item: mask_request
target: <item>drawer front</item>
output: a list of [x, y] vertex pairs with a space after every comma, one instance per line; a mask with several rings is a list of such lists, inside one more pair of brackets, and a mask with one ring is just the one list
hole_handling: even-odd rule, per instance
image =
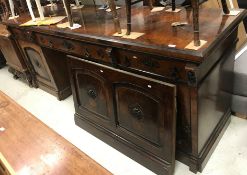
[[[175, 146], [176, 102], [176, 86], [174, 85], [152, 79], [116, 69], [86, 60], [69, 56], [69, 66], [73, 76], [72, 86], [76, 106], [78, 105], [79, 109], [77, 110], [82, 116], [87, 117], [91, 120], [94, 118], [95, 114], [99, 114], [99, 110], [101, 115], [97, 117], [106, 120], [110, 118], [112, 123], [112, 130], [128, 142], [125, 144], [135, 145], [134, 149], [143, 149], [147, 152], [170, 162], [172, 161], [175, 153]], [[85, 108], [92, 113], [90, 114], [80, 111], [80, 108]], [[110, 112], [100, 110], [102, 105], [109, 105], [103, 107]], [[99, 119], [97, 125], [105, 125]]]
[[83, 57], [87, 59], [91, 59], [103, 62], [110, 63], [112, 62], [111, 56], [112, 54], [112, 48], [104, 46], [101, 46], [90, 44], [77, 41], [66, 39], [50, 36], [40, 34], [36, 34], [37, 40], [38, 43], [42, 46], [58, 50], [66, 52], [70, 54], [79, 55], [77, 56]]
[[33, 42], [35, 41], [33, 32], [29, 31], [23, 29], [21, 30], [17, 28], [12, 28], [11, 30], [13, 34], [13, 37], [17, 40], [21, 40]]
[[146, 54], [142, 54], [129, 51], [122, 50], [118, 50], [114, 55], [116, 59], [115, 58], [117, 65], [118, 65], [122, 67], [132, 69], [138, 71], [143, 71], [147, 73], [155, 74], [175, 81], [186, 81], [185, 63], [184, 62], [165, 60], [164, 58], [162, 59]]

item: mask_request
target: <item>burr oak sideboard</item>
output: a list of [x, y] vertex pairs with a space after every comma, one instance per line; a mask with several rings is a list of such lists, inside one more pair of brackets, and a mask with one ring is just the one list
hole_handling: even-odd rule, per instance
[[[193, 31], [191, 9], [183, 9], [178, 13], [171, 13], [163, 11], [155, 13], [151, 13], [148, 7], [132, 7], [132, 32], [144, 33], [138, 39], [132, 39], [112, 36], [116, 32], [111, 14], [99, 10], [96, 14], [94, 8], [86, 7], [83, 12], [84, 18], [84, 24], [81, 28], [73, 30], [57, 28], [55, 25], [34, 27], [19, 27], [20, 24], [30, 19], [28, 15], [24, 15], [16, 20], [10, 20], [5, 23], [15, 39], [27, 33], [33, 40], [23, 39], [25, 43], [19, 42], [21, 48], [27, 42], [31, 48], [33, 43], [42, 49], [45, 56], [50, 58], [45, 60], [57, 59], [65, 62], [66, 54], [76, 112], [75, 117], [75, 123], [133, 159], [137, 161], [158, 174], [173, 174], [175, 158], [188, 165], [193, 172], [202, 171], [219, 140], [230, 122], [231, 108], [232, 72], [237, 39], [238, 25], [246, 15], [246, 11], [241, 10], [237, 16], [224, 15], [220, 9], [200, 9], [200, 39], [207, 42], [198, 50], [184, 49], [193, 39]], [[125, 10], [120, 8], [119, 13], [121, 26], [126, 26]], [[172, 22], [189, 22], [186, 26], [171, 27]], [[58, 65], [52, 65], [54, 70], [61, 70], [66, 68]]]

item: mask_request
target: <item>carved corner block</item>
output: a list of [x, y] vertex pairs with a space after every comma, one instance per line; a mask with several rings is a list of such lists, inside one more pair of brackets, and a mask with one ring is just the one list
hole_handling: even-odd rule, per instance
[[187, 78], [187, 82], [189, 86], [194, 87], [196, 87], [198, 85], [198, 81], [196, 80], [198, 80], [197, 76], [198, 78], [197, 73], [197, 66], [196, 66], [192, 64], [187, 64], [185, 67], [186, 74]]

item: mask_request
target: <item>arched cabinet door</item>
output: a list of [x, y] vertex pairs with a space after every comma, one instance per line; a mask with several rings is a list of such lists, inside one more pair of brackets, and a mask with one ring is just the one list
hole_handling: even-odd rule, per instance
[[174, 85], [159, 81], [153, 79], [130, 73], [122, 71], [120, 71], [112, 77], [112, 84], [114, 88], [114, 96], [116, 116], [115, 116], [117, 127], [116, 132], [117, 130], [118, 135], [126, 139], [132, 145], [138, 149], [142, 149], [145, 152], [155, 157], [159, 157], [167, 161], [167, 170], [174, 160], [175, 149], [176, 105], [176, 86]]
[[[69, 66], [72, 77], [71, 81], [76, 110], [79, 117], [86, 118], [85, 123], [89, 120], [97, 126], [106, 126], [106, 121], [113, 132], [107, 134], [133, 150], [137, 151], [148, 159], [152, 159], [161, 162], [163, 168], [169, 174], [173, 171], [175, 158], [176, 118], [176, 87], [175, 85], [156, 80], [103, 65], [71, 56], [69, 56]], [[100, 128], [106, 133], [109, 131]], [[128, 155], [131, 157], [134, 155]]]
[[114, 124], [113, 112], [113, 108], [110, 83], [107, 77], [104, 76], [104, 72], [99, 68], [94, 66], [89, 65], [85, 65], [81, 62], [76, 60], [71, 63], [72, 68], [71, 73], [72, 80], [71, 80], [76, 112], [80, 114], [85, 119], [98, 124], [104, 127], [112, 128]]
[[25, 53], [27, 56], [32, 65], [35, 72], [37, 76], [38, 76], [48, 81], [50, 81], [50, 78], [47, 71], [46, 70], [44, 65], [42, 61], [40, 53], [34, 49], [30, 47], [25, 47], [24, 49]]
[[26, 61], [28, 64], [29, 69], [32, 71], [32, 74], [35, 74], [35, 77], [39, 83], [45, 84], [50, 86], [52, 87], [54, 86], [54, 82], [50, 71], [44, 56], [42, 51], [40, 47], [34, 44], [20, 40], [18, 41], [20, 45], [25, 56]]

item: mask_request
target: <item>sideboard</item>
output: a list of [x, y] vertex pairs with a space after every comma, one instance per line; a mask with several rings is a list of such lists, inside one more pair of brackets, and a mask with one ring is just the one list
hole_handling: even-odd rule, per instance
[[[186, 49], [187, 45], [193, 40], [193, 31], [191, 9], [183, 9], [178, 13], [171, 13], [163, 11], [156, 13], [151, 13], [148, 7], [132, 7], [132, 31], [144, 34], [136, 39], [131, 39], [113, 36], [116, 32], [110, 13], [100, 12], [95, 13], [95, 9], [90, 7], [84, 7], [84, 26], [78, 29], [62, 29], [55, 26], [22, 27], [18, 25], [31, 19], [26, 13], [15, 20], [4, 21], [22, 50], [28, 48], [35, 49], [39, 53], [40, 57], [30, 56], [37, 59], [30, 64], [39, 68], [34, 70], [40, 75], [39, 83], [44, 80], [52, 82], [60, 81], [66, 83], [66, 74], [57, 73], [67, 71], [66, 66], [68, 66], [70, 79], [75, 107], [75, 123], [120, 151], [158, 174], [172, 174], [174, 170], [175, 158], [188, 165], [193, 172], [202, 171], [230, 121], [231, 109], [232, 73], [237, 41], [238, 25], [246, 15], [246, 11], [241, 10], [237, 16], [225, 16], [220, 9], [200, 9], [200, 39], [207, 43], [197, 50]], [[125, 10], [120, 8], [119, 13], [121, 26], [126, 26]], [[171, 27], [172, 22], [187, 21], [188, 25], [176, 27]], [[50, 73], [57, 76], [51, 77]], [[30, 49], [30, 54], [34, 53]]]

